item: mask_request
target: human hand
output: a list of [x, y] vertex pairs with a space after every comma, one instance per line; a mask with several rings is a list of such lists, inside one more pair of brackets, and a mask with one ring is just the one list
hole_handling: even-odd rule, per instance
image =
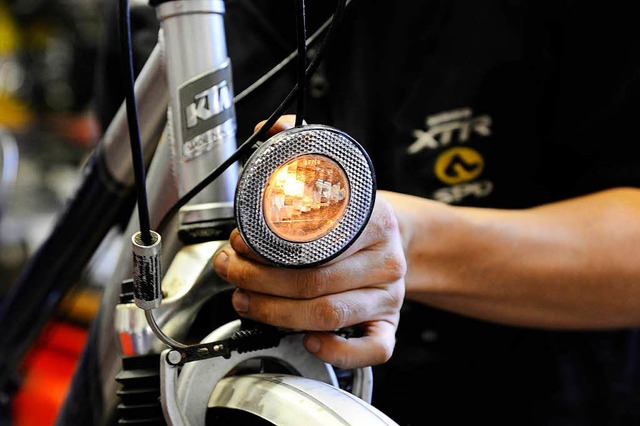
[[[324, 361], [341, 368], [353, 368], [383, 363], [391, 357], [395, 343], [395, 333], [404, 296], [404, 279], [406, 264], [397, 220], [390, 204], [383, 197], [378, 197], [368, 225], [357, 240], [342, 255], [330, 262], [318, 267], [299, 269], [287, 269], [270, 265], [249, 249], [236, 229], [231, 233], [229, 246], [222, 247], [214, 256], [214, 268], [221, 277], [238, 287], [233, 296], [233, 306], [241, 316], [280, 327], [307, 331], [304, 341], [306, 349]], [[362, 329], [362, 336], [347, 338], [337, 335], [333, 331], [350, 326], [357, 326]], [[271, 132], [288, 128], [293, 121], [289, 116], [278, 122]]]

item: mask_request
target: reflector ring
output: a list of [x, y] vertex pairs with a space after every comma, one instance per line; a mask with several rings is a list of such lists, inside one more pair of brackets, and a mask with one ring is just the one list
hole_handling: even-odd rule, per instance
[[[363, 148], [352, 137], [337, 129], [322, 125], [307, 125], [290, 129], [275, 135], [258, 148], [244, 165], [236, 191], [234, 209], [238, 228], [245, 243], [255, 252], [273, 264], [292, 268], [318, 265], [327, 262], [346, 250], [360, 234], [369, 220], [375, 200], [375, 177], [370, 159]], [[263, 208], [263, 195], [270, 178], [280, 166], [298, 157], [310, 154], [324, 156], [338, 164], [346, 175], [349, 185], [349, 200], [339, 224], [326, 234], [314, 240], [305, 242], [292, 242], [278, 236], [267, 225]]]

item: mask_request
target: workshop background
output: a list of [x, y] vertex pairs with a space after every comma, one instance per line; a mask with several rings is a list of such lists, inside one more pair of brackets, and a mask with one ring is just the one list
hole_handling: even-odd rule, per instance
[[[104, 36], [104, 4], [98, 0], [0, 0], [0, 297], [4, 297], [27, 260], [46, 236], [80, 180], [81, 171], [101, 133], [99, 122], [95, 117], [93, 101], [96, 83], [95, 75], [100, 43]], [[2, 419], [16, 426], [53, 424], [63, 401], [86, 338], [89, 324], [97, 310], [102, 289], [100, 284], [115, 265], [115, 237], [99, 249], [91, 263], [22, 362], [21, 372], [15, 380], [16, 394], [10, 401], [2, 401]]]

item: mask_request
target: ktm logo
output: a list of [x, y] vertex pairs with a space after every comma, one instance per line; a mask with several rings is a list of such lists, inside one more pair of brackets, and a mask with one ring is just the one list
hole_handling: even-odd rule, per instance
[[481, 155], [473, 149], [465, 147], [456, 147], [443, 152], [437, 159], [434, 168], [435, 174], [439, 180], [449, 185], [453, 185], [470, 181], [478, 177], [482, 173], [484, 166], [484, 161]]
[[185, 110], [186, 122], [187, 128], [191, 128], [197, 125], [199, 120], [204, 121], [221, 112], [230, 109], [233, 105], [233, 98], [231, 90], [226, 81], [223, 81], [200, 93], [196, 94], [192, 103], [186, 106]]

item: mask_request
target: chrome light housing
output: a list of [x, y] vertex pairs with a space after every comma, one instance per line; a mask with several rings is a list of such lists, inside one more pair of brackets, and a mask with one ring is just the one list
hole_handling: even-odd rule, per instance
[[256, 150], [245, 164], [237, 186], [234, 209], [238, 228], [243, 239], [250, 248], [272, 264], [292, 268], [319, 265], [336, 257], [347, 249], [360, 234], [369, 220], [375, 200], [375, 177], [371, 161], [362, 146], [344, 132], [325, 125], [306, 125], [283, 131], [270, 138]]

